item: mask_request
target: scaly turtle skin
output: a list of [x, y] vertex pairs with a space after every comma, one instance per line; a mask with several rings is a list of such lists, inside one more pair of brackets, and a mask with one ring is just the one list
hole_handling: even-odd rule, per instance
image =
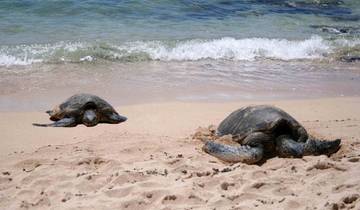
[[79, 124], [83, 124], [86, 126], [91, 127], [96, 125], [99, 123], [108, 123], [115, 124], [123, 122], [127, 120], [127, 118], [118, 114], [111, 105], [104, 100], [97, 96], [89, 94], [76, 94], [67, 99], [67, 100], [58, 106], [53, 109], [46, 112], [50, 115], [50, 120], [55, 121], [54, 123], [48, 124], [43, 124], [33, 123], [34, 126], [51, 127], [74, 127]]
[[324, 154], [329, 155], [335, 152], [339, 149], [341, 140], [339, 139], [332, 141], [322, 141], [310, 138], [303, 126], [287, 113], [280, 109], [272, 106], [264, 105], [250, 106], [237, 110], [232, 113], [220, 123], [217, 132], [218, 137], [231, 134], [234, 140], [242, 146], [232, 146], [209, 141], [206, 142], [203, 148], [204, 151], [222, 160], [230, 162], [244, 162], [249, 164], [258, 162], [265, 156], [279, 155], [281, 157], [301, 157], [305, 155], [319, 155]]

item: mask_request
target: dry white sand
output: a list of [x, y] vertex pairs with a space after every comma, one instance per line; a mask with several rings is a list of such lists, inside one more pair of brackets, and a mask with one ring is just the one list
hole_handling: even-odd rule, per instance
[[271, 158], [261, 165], [227, 164], [201, 151], [202, 143], [190, 137], [199, 126], [206, 127], [211, 124], [217, 124], [232, 111], [240, 107], [251, 104], [259, 104], [265, 102], [213, 103], [168, 103], [135, 105], [118, 108], [119, 112], [129, 118], [127, 122], [117, 125], [101, 125], [91, 128], [80, 126], [73, 128], [41, 128], [32, 126], [31, 122], [48, 122], [47, 116], [43, 113], [17, 112], [0, 112], [0, 209], [192, 209], [360, 209], [360, 98], [332, 98], [328, 99], [276, 101], [266, 102], [283, 108], [301, 122], [310, 133], [325, 139], [342, 138], [342, 148], [330, 158], [323, 156], [309, 156], [299, 159]]

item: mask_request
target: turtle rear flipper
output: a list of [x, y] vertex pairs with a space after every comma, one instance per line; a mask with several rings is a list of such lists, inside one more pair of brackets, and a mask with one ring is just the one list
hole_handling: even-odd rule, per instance
[[43, 124], [35, 123], [31, 124], [34, 126], [45, 127], [75, 127], [77, 124], [75, 119], [73, 118], [64, 118], [62, 119], [57, 121], [53, 123], [47, 124]]
[[220, 159], [227, 162], [241, 162], [251, 164], [255, 163], [261, 160], [263, 156], [263, 148], [259, 146], [260, 147], [252, 147], [247, 145], [245, 146], [233, 146], [222, 144], [216, 143], [212, 141], [206, 141], [205, 144], [202, 149], [207, 153]]

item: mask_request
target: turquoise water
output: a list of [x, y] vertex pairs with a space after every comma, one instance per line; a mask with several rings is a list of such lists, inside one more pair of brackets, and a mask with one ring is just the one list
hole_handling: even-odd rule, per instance
[[273, 59], [286, 60], [335, 58], [344, 51], [358, 54], [360, 39], [360, 0], [247, 0], [235, 1], [219, 0], [175, 1], [165, 0], [143, 1], [95, 0], [0, 0], [0, 66], [27, 65], [35, 63], [76, 63], [105, 61], [118, 62], [133, 62], [154, 60], [167, 61], [193, 61], [207, 59], [244, 60]]

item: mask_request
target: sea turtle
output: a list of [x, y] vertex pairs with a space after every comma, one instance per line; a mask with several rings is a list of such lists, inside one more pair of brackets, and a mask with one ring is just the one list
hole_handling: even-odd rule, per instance
[[34, 126], [51, 127], [74, 127], [79, 124], [83, 124], [88, 127], [96, 126], [99, 123], [108, 123], [115, 124], [123, 122], [127, 120], [127, 118], [118, 114], [111, 105], [101, 98], [97, 96], [89, 94], [76, 94], [67, 99], [66, 101], [61, 104], [57, 106], [52, 110], [46, 111], [50, 116], [50, 120], [55, 121], [54, 123], [48, 124], [43, 124], [33, 123]]
[[303, 126], [287, 113], [280, 109], [273, 106], [265, 105], [258, 105], [245, 107], [235, 111], [221, 122], [217, 130], [216, 136], [232, 135], [232, 140], [240, 144], [239, 146], [233, 146], [212, 141], [206, 141], [203, 150], [208, 153], [224, 161], [231, 162], [243, 162], [251, 164], [259, 161], [266, 157], [277, 155], [281, 157], [301, 157], [305, 155], [319, 155], [324, 154], [329, 155], [336, 152], [340, 147], [341, 140], [337, 139], [332, 141], [321, 141], [309, 136]]

